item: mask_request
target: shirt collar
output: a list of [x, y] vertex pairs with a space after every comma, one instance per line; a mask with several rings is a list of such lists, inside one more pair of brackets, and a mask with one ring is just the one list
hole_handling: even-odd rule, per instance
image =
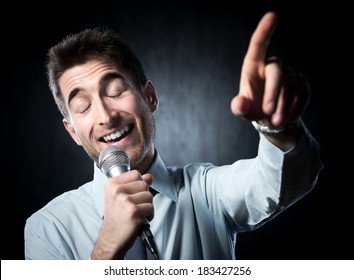
[[[180, 186], [176, 186], [174, 181], [168, 169], [157, 151], [156, 151], [156, 156], [148, 172], [152, 174], [154, 179], [151, 187], [159, 193], [169, 197], [172, 201], [177, 202], [177, 191]], [[95, 204], [100, 216], [103, 218], [104, 214], [104, 185], [107, 178], [97, 166], [98, 165], [94, 164], [94, 168], [93, 189], [92, 191]]]
[[177, 200], [177, 191], [180, 186], [176, 186], [176, 185], [169, 171], [169, 170], [164, 163], [158, 152], [156, 150], [156, 157], [150, 168], [148, 172], [152, 174], [154, 178], [151, 188], [152, 188], [158, 192], [168, 197], [173, 201], [176, 202]]

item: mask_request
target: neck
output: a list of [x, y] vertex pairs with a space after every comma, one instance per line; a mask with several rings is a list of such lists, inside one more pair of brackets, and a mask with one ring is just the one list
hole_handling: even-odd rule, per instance
[[141, 162], [136, 165], [135, 169], [139, 171], [141, 174], [145, 174], [149, 169], [154, 161], [157, 153], [156, 152], [153, 145], [152, 147], [149, 149], [144, 157]]

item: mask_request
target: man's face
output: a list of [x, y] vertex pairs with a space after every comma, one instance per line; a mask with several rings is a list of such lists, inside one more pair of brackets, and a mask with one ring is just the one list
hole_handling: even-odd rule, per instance
[[155, 133], [155, 126], [152, 114], [157, 108], [158, 100], [152, 83], [148, 81], [145, 87], [135, 88], [127, 76], [111, 63], [95, 60], [82, 65], [73, 67], [65, 72], [58, 81], [61, 89], [69, 116], [63, 120], [65, 127], [77, 144], [83, 147], [91, 158], [97, 163], [100, 152], [109, 145], [120, 145], [130, 157], [132, 169], [145, 170], [151, 162], [154, 153], [153, 140]]

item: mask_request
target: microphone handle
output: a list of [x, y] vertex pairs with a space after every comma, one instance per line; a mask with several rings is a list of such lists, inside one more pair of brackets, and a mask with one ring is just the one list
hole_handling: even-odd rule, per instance
[[157, 248], [154, 237], [150, 229], [150, 225], [148, 221], [146, 219], [146, 222], [141, 225], [140, 229], [140, 233], [139, 233], [145, 245], [150, 251], [157, 261], [159, 259], [157, 251]]

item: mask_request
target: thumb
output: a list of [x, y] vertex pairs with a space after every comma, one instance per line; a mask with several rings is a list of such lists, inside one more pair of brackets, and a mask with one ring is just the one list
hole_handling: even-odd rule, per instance
[[153, 181], [153, 177], [152, 174], [148, 173], [144, 174], [143, 173], [142, 177], [145, 182], [149, 185], [151, 185]]

